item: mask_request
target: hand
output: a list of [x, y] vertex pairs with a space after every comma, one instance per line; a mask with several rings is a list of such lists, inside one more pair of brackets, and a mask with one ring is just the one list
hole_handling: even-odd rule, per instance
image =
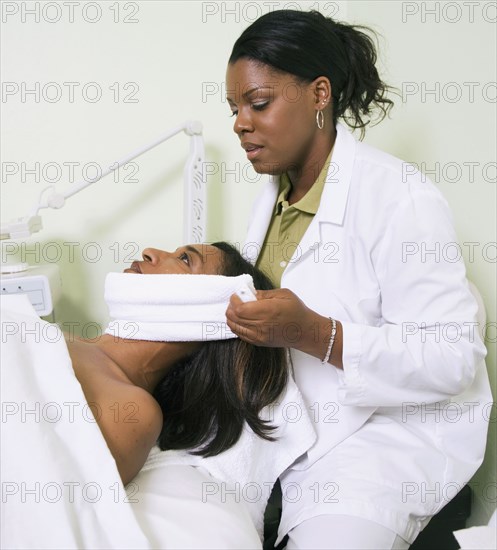
[[277, 289], [266, 291], [257, 291], [257, 301], [243, 303], [238, 296], [232, 295], [226, 314], [229, 328], [243, 340], [255, 345], [271, 347], [291, 347], [297, 349], [301, 349], [306, 341], [312, 336], [316, 326], [316, 317], [320, 317], [310, 309], [291, 291], [287, 289]]

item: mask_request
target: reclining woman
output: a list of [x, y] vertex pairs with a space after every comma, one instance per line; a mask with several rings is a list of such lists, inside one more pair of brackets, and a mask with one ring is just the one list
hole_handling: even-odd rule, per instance
[[[315, 434], [281, 348], [258, 347], [240, 340], [226, 327], [226, 309], [231, 293], [245, 290], [251, 281], [256, 289], [266, 290], [272, 287], [267, 278], [227, 243], [181, 247], [172, 253], [148, 248], [143, 251], [143, 261], [136, 261], [122, 273], [110, 273], [106, 280], [105, 297], [112, 319], [105, 334], [93, 340], [64, 336], [58, 327], [40, 319], [25, 295], [2, 296], [1, 392], [2, 396], [2, 475], [6, 482], [2, 507], [1, 546], [26, 549], [81, 548], [149, 549], [154, 548], [261, 548], [264, 509], [272, 486], [279, 475], [315, 441]], [[204, 319], [216, 319], [212, 324], [225, 330], [203, 335]], [[239, 488], [265, 491], [257, 496], [224, 493]], [[285, 420], [288, 411], [299, 413], [299, 422]], [[137, 332], [125, 330], [135, 323]]]
[[[287, 384], [288, 372], [282, 348], [260, 348], [238, 339], [217, 340], [206, 342], [129, 340], [105, 334], [96, 341], [65, 337], [75, 374], [81, 385], [87, 401], [97, 413], [95, 417], [115, 461], [124, 485], [132, 480], [143, 466], [152, 448], [158, 441], [161, 449], [188, 449], [202, 456], [214, 456], [233, 446], [239, 440], [245, 421], [259, 437], [271, 440], [271, 425], [260, 419], [259, 412], [277, 399]], [[223, 242], [210, 245], [183, 246], [172, 253], [150, 248], [143, 250], [143, 261], [135, 262], [125, 272], [131, 277], [156, 274], [198, 274], [234, 276], [251, 274], [256, 289], [267, 290], [273, 288], [268, 278], [240, 255], [234, 247]]]

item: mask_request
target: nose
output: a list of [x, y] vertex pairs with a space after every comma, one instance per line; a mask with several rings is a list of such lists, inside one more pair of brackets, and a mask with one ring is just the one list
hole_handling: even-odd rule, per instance
[[240, 136], [245, 132], [251, 132], [254, 130], [253, 125], [248, 108], [242, 107], [244, 108], [240, 107], [234, 121], [233, 129], [236, 134]]
[[157, 265], [160, 261], [162, 255], [168, 254], [167, 252], [153, 248], [147, 248], [143, 250], [142, 255], [144, 261], [152, 264], [153, 265]]

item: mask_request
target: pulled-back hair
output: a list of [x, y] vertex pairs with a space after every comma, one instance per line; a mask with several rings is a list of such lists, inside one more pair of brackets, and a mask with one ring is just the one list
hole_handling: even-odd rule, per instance
[[[284, 350], [280, 348], [258, 347], [238, 339], [205, 342], [198, 352], [173, 367], [155, 390], [154, 396], [159, 403], [163, 413], [163, 426], [158, 442], [161, 449], [188, 449], [194, 454], [209, 456], [218, 454], [234, 445], [238, 441], [246, 421], [256, 435], [268, 440], [273, 440], [270, 433], [275, 428], [258, 416], [262, 408], [274, 402], [286, 386], [288, 373]], [[271, 282], [261, 271], [245, 260], [233, 246], [222, 241], [212, 244], [222, 251], [222, 263], [219, 275], [236, 276], [246, 273], [252, 276], [256, 289], [267, 290], [274, 288]]]
[[262, 16], [245, 29], [234, 45], [229, 61], [231, 65], [243, 57], [264, 64], [278, 71], [290, 74], [302, 82], [311, 82], [319, 76], [325, 76], [331, 81], [333, 104], [333, 124], [340, 118], [354, 129], [360, 128], [363, 137], [365, 127], [373, 120], [372, 113], [377, 107], [380, 111], [378, 122], [382, 120], [393, 106], [393, 102], [385, 96], [391, 88], [382, 81], [375, 66], [377, 55], [374, 41], [365, 31], [377, 36], [373, 31], [366, 27], [337, 22], [316, 11], [276, 10]]

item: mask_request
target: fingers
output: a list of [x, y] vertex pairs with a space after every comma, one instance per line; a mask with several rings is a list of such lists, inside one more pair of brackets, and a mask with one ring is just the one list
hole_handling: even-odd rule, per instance
[[[264, 300], [277, 299], [290, 299], [295, 295], [288, 289], [272, 289], [270, 290], [256, 290], [256, 297], [258, 301]], [[233, 294], [230, 300], [232, 304], [245, 303], [254, 303], [252, 302], [243, 302], [237, 294]]]
[[227, 323], [231, 331], [243, 340], [253, 344], [261, 345], [259, 334], [257, 327], [257, 320], [261, 318], [261, 314], [258, 307], [247, 307], [250, 306], [258, 306], [258, 301], [244, 302], [235, 294], [230, 297], [230, 302], [226, 311]]
[[250, 313], [250, 308], [246, 307], [252, 304], [256, 304], [258, 302], [243, 302], [236, 294], [232, 294], [228, 307], [226, 311], [226, 316], [228, 320], [228, 324], [230, 322], [238, 324], [244, 324], [246, 321], [255, 319], [258, 316]]
[[258, 337], [258, 332], [257, 328], [255, 324], [241, 319], [234, 314], [232, 309], [228, 308], [226, 314], [227, 320], [227, 324], [231, 331], [241, 339], [249, 343], [254, 344], [259, 344]]
[[271, 310], [274, 304], [273, 301], [266, 299], [259, 299], [259, 295], [257, 301], [243, 302], [238, 296], [233, 295], [230, 300], [226, 313], [228, 320], [238, 323], [255, 322], [265, 319], [271, 314]]
[[[257, 301], [244, 302], [236, 295], [232, 295], [226, 312], [227, 323], [232, 332], [247, 342], [257, 345], [283, 347], [288, 345], [289, 335], [288, 331], [301, 323], [306, 310], [305, 306], [295, 294], [287, 289], [275, 289], [277, 290], [257, 291]], [[293, 336], [290, 341], [295, 342]]]
[[238, 296], [234, 295], [231, 297], [229, 305], [226, 311], [226, 316], [228, 321], [228, 325], [237, 335], [241, 336], [241, 327], [247, 330], [251, 328], [254, 330], [261, 327], [280, 323], [293, 321], [300, 318], [301, 311], [294, 307], [300, 305], [300, 301], [289, 289], [276, 289], [278, 290], [258, 291], [257, 296], [257, 301], [243, 302]]

